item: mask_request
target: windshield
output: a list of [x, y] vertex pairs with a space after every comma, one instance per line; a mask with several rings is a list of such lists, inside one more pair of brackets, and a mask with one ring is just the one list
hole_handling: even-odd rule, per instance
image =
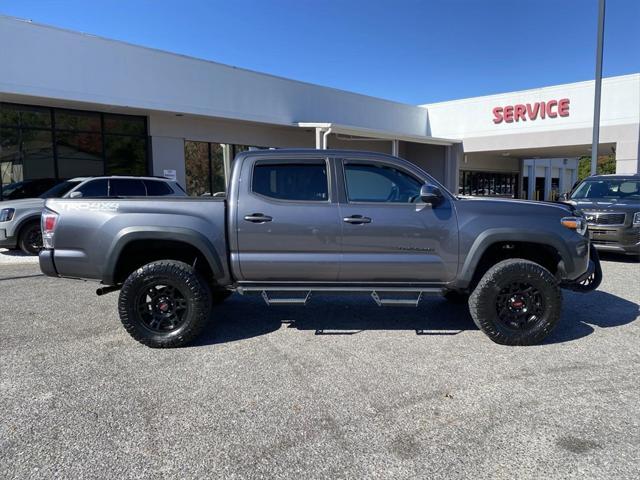
[[640, 200], [640, 180], [624, 179], [608, 179], [604, 180], [586, 180], [580, 184], [577, 188], [571, 195], [570, 199], [588, 199], [605, 198], [628, 199]]
[[60, 198], [81, 182], [79, 181], [64, 181], [41, 194], [40, 198], [44, 199], [51, 198]]
[[3, 186], [2, 191], [2, 199], [4, 200], [13, 199], [13, 195], [16, 191], [20, 190], [23, 185], [23, 182], [18, 182], [14, 183]]

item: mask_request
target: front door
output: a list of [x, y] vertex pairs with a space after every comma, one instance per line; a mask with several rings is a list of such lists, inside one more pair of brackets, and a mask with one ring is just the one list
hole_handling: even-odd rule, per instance
[[330, 163], [325, 159], [298, 159], [286, 157], [281, 160], [255, 160], [249, 157], [243, 166], [241, 188], [238, 200], [236, 224], [238, 245], [237, 252], [242, 281], [291, 281], [328, 282], [337, 280], [340, 256], [339, 245], [341, 227], [336, 197], [332, 198], [330, 186]]
[[339, 280], [354, 282], [442, 282], [455, 279], [458, 261], [458, 232], [456, 216], [451, 199], [444, 193], [441, 203], [433, 207], [420, 201], [420, 189], [427, 179], [420, 178], [417, 173], [383, 161], [343, 160], [338, 182], [343, 185], [340, 196], [340, 217], [342, 221], [342, 258]]

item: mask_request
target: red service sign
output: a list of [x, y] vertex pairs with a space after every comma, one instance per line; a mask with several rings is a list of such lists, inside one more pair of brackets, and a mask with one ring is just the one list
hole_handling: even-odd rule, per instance
[[522, 121], [533, 121], [539, 119], [562, 117], [569, 117], [570, 100], [567, 98], [564, 99], [539, 102], [523, 104], [509, 105], [500, 108], [500, 106], [493, 108], [493, 123], [498, 124], [503, 122], [510, 123]]

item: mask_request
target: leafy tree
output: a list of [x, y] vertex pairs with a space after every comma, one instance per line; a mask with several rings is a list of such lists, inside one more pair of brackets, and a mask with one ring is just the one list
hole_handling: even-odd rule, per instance
[[[615, 151], [613, 148], [611, 153], [607, 155], [599, 156], [597, 160], [596, 171], [597, 174], [612, 174], [616, 173], [616, 166]], [[579, 159], [578, 166], [578, 180], [580, 181], [589, 176], [591, 171], [591, 156], [584, 156]]]

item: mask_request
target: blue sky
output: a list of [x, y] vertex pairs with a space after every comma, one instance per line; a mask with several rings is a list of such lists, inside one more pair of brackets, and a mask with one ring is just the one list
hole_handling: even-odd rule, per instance
[[[76, 0], [62, 1], [0, 0], [0, 13], [211, 60], [263, 72], [408, 103], [418, 104], [591, 79], [594, 75], [597, 0], [319, 0], [230, 0], [226, 1], [164, 0]], [[640, 0], [607, 0], [604, 76], [640, 72]]]

